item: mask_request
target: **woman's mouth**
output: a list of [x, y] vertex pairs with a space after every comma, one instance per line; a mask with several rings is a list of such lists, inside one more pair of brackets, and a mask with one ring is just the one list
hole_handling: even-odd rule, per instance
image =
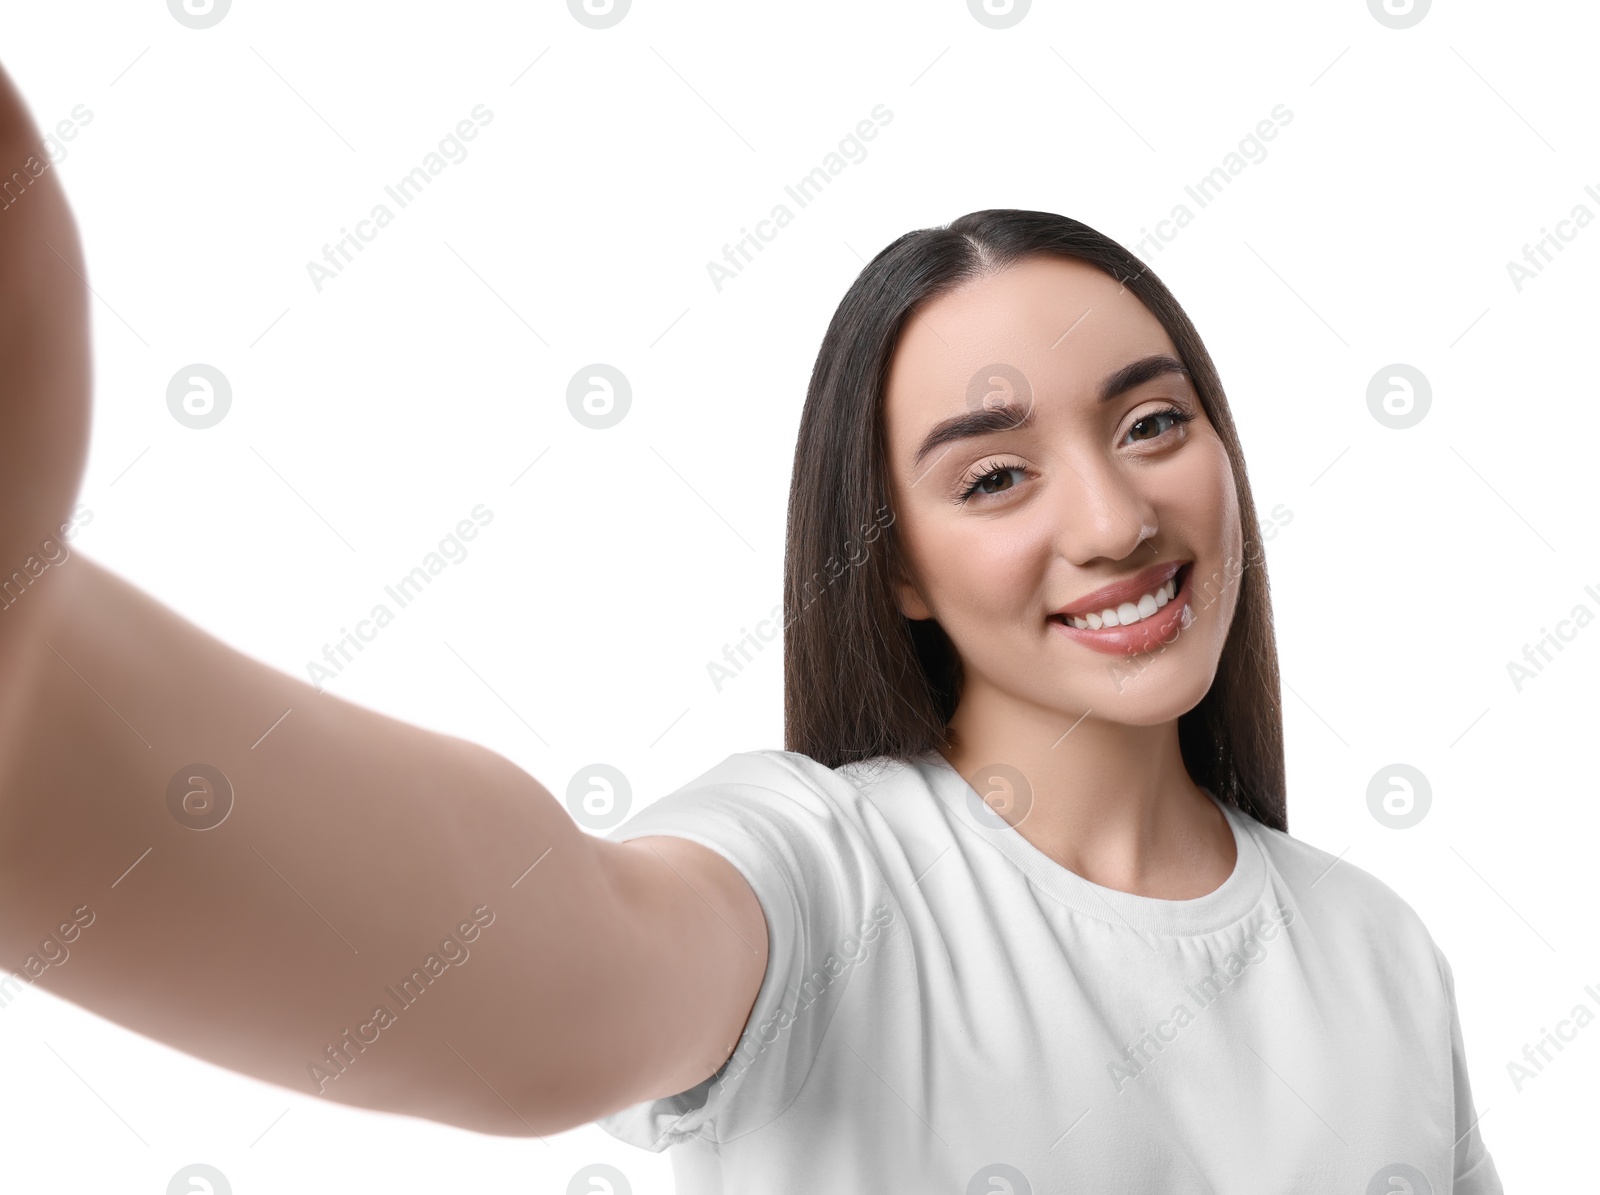
[[1106, 600], [1099, 610], [1088, 609], [1052, 614], [1050, 620], [1072, 638], [1095, 650], [1110, 654], [1123, 655], [1152, 650], [1170, 642], [1193, 621], [1188, 583], [1193, 570], [1191, 562], [1185, 562], [1174, 571], [1170, 568], [1151, 570], [1168, 574], [1165, 580], [1144, 582], [1144, 591], [1135, 596], [1133, 589], [1125, 587], [1120, 601]]
[[1159, 609], [1166, 606], [1176, 594], [1179, 582], [1175, 576], [1151, 592], [1142, 595], [1136, 602], [1123, 602], [1114, 608], [1108, 607], [1097, 613], [1092, 612], [1081, 618], [1068, 615], [1056, 616], [1067, 620], [1076, 628], [1098, 630], [1104, 627], [1128, 626], [1155, 615]]

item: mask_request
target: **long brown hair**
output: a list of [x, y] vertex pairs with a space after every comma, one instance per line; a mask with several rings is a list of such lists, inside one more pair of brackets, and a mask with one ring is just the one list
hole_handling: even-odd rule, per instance
[[1171, 339], [1228, 457], [1237, 489], [1246, 558], [1234, 618], [1210, 689], [1196, 707], [1178, 718], [1182, 758], [1193, 781], [1270, 827], [1287, 831], [1280, 682], [1260, 529], [1234, 423], [1215, 366], [1188, 316], [1158, 277], [1123, 246], [1076, 220], [1047, 212], [995, 209], [969, 213], [947, 226], [908, 232], [883, 249], [860, 273], [834, 312], [815, 361], [799, 429], [791, 481], [785, 563], [784, 669], [785, 749], [810, 756], [829, 768], [880, 756], [906, 761], [947, 743], [946, 730], [961, 695], [962, 669], [952, 642], [935, 620], [909, 620], [896, 605], [893, 583], [905, 567], [888, 498], [882, 407], [889, 367], [904, 325], [918, 305], [1029, 255], [1050, 254], [1082, 260], [1118, 280], [1160, 321]]

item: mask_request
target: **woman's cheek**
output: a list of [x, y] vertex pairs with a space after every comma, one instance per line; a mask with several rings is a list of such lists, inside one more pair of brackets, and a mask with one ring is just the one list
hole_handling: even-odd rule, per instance
[[1225, 449], [1212, 433], [1193, 447], [1206, 450], [1189, 453], [1186, 464], [1190, 466], [1173, 479], [1179, 483], [1172, 492], [1173, 505], [1184, 526], [1162, 529], [1177, 532], [1198, 552], [1214, 551], [1221, 563], [1241, 558], [1242, 536], [1237, 492]]
[[1227, 552], [1235, 557], [1242, 558], [1243, 552], [1242, 526], [1238, 496], [1231, 467], [1219, 443], [1218, 448], [1218, 487], [1221, 495], [1216, 508], [1222, 512], [1223, 524], [1223, 538], [1227, 546]]
[[930, 544], [930, 575], [947, 616], [987, 627], [1012, 624], [1018, 618], [1018, 610], [1034, 599], [1039, 587], [1038, 537], [1019, 526], [1003, 529], [991, 522], [971, 520], [968, 527], [950, 529]]

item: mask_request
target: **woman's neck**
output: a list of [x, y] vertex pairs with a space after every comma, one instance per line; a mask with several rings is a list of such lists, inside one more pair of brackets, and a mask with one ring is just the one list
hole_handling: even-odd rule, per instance
[[1217, 889], [1234, 868], [1235, 849], [1232, 831], [1218, 806], [1191, 780], [1182, 760], [1176, 720], [1152, 726], [1125, 725], [1096, 715], [1096, 711], [1059, 711], [1024, 702], [980, 682], [968, 686], [950, 723], [951, 743], [943, 755], [1007, 823], [1036, 848], [1082, 878], [1108, 888], [1163, 899], [1193, 899]]

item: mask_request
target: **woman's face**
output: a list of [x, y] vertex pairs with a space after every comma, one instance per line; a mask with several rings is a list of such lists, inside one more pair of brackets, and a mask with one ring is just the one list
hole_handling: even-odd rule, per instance
[[1133, 294], [1100, 270], [1074, 259], [1037, 255], [929, 302], [909, 320], [891, 365], [885, 403], [890, 489], [897, 532], [911, 576], [898, 587], [900, 610], [912, 619], [934, 618], [953, 642], [965, 668], [962, 702], [999, 698], [1135, 726], [1166, 722], [1196, 706], [1211, 684], [1235, 608], [1243, 565], [1239, 500], [1227, 457], [1164, 328]]

